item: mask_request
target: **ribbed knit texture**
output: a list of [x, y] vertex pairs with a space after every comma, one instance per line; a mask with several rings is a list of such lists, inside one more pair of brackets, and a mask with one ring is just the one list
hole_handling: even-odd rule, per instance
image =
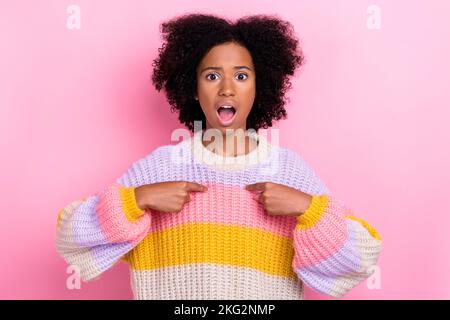
[[[82, 280], [87, 281], [97, 278], [116, 263], [123, 261], [129, 264], [134, 299], [303, 299], [303, 283], [320, 292], [335, 297], [340, 297], [369, 276], [370, 266], [376, 264], [381, 250], [381, 238], [375, 229], [365, 221], [356, 217], [346, 205], [333, 197], [327, 188], [303, 159], [290, 149], [272, 145], [261, 135], [251, 135], [260, 143], [250, 153], [236, 157], [223, 157], [204, 147], [201, 142], [201, 132], [196, 132], [193, 136], [175, 145], [165, 145], [157, 148], [147, 156], [137, 161], [116, 181], [96, 194], [69, 204], [59, 212], [57, 222], [56, 249], [68, 264], [79, 266]], [[191, 181], [206, 185], [207, 192], [190, 192], [191, 199], [180, 212], [160, 212], [152, 210], [141, 210], [137, 205], [134, 191], [137, 186], [166, 181]], [[272, 182], [285, 185], [312, 195], [312, 201], [306, 212], [299, 216], [269, 215], [244, 186], [258, 182]]]

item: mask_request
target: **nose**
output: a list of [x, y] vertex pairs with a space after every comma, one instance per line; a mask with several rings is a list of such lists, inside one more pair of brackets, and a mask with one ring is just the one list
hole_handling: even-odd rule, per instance
[[229, 80], [225, 78], [220, 89], [219, 94], [219, 95], [223, 96], [227, 96], [234, 95], [234, 90], [233, 86], [232, 81]]

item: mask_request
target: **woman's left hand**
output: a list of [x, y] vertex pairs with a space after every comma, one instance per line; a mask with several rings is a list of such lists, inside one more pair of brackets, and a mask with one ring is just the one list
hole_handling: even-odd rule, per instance
[[261, 182], [252, 184], [246, 186], [245, 189], [256, 193], [254, 199], [263, 205], [268, 214], [273, 215], [278, 215], [299, 216], [305, 212], [311, 203], [312, 196], [293, 188], [284, 185], [271, 182]]

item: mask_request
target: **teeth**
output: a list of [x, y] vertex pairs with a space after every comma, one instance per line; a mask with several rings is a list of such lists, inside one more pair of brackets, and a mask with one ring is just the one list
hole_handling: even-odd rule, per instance
[[234, 107], [226, 105], [222, 106], [218, 108], [234, 108]]

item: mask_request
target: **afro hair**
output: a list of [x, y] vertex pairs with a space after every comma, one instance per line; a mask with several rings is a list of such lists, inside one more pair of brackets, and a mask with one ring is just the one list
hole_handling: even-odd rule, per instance
[[272, 15], [255, 15], [243, 17], [232, 23], [227, 19], [207, 14], [185, 14], [162, 23], [160, 29], [164, 42], [158, 50], [159, 55], [153, 62], [153, 70], [152, 81], [157, 91], [164, 90], [172, 112], [179, 111], [179, 122], [183, 124], [193, 132], [195, 120], [201, 120], [205, 130], [206, 120], [198, 100], [194, 99], [197, 88], [196, 70], [201, 60], [213, 46], [228, 42], [235, 42], [245, 47], [251, 53], [256, 75], [256, 95], [254, 103], [247, 119], [247, 128], [257, 129], [272, 127], [272, 121], [286, 118], [287, 114], [284, 106], [286, 102], [285, 94], [291, 87], [290, 76], [294, 75], [295, 69], [304, 63], [304, 57], [298, 46], [299, 40], [295, 37], [293, 28], [290, 23]]

